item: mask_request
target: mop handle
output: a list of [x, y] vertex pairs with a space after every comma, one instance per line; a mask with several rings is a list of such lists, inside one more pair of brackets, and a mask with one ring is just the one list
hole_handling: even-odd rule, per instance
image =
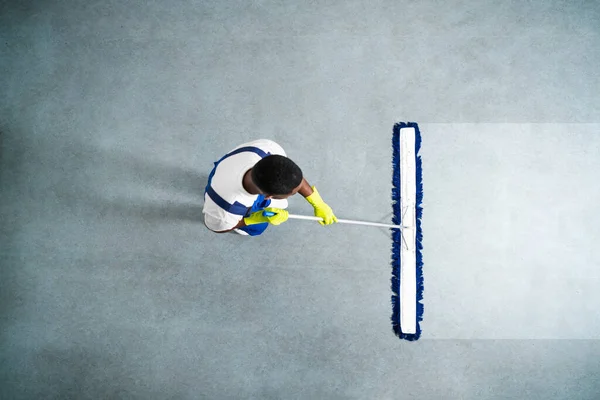
[[[338, 219], [337, 222], [340, 223], [371, 226], [390, 228], [394, 229], [398, 229], [409, 228], [404, 226], [398, 225], [394, 225], [378, 223], [370, 222], [358, 221], [354, 220]], [[287, 218], [307, 220], [323, 221], [323, 219], [319, 217], [299, 215], [289, 214]], [[265, 216], [272, 216], [276, 213], [266, 211], [262, 213]]]

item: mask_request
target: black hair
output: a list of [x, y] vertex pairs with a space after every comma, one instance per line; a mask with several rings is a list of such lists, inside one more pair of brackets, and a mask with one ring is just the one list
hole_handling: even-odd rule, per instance
[[299, 186], [303, 179], [303, 175], [301, 169], [290, 159], [284, 156], [278, 155], [268, 155], [255, 164], [251, 172], [251, 177], [254, 184], [264, 193], [268, 195], [289, 195], [295, 188]]

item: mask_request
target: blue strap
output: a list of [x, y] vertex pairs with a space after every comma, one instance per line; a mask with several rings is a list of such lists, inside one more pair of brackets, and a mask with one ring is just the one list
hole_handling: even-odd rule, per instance
[[263, 158], [270, 154], [256, 147], [241, 147], [222, 157], [220, 160], [214, 163], [214, 167], [209, 176], [208, 182], [205, 191], [209, 196], [218, 206], [232, 214], [241, 216], [245, 216], [249, 208], [246, 206], [236, 201], [232, 204], [230, 204], [214, 191], [211, 185], [212, 179], [215, 173], [218, 164], [227, 158], [243, 152], [253, 152]]
[[253, 152], [260, 156], [261, 158], [265, 157], [271, 153], [265, 152], [261, 149], [256, 147], [252, 147], [248, 146], [249, 147], [244, 147], [237, 149], [226, 155], [219, 160], [219, 162], [223, 161], [224, 159], [242, 152]]

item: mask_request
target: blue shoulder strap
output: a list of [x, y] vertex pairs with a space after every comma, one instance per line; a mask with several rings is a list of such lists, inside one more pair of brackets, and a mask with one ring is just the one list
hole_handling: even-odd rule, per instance
[[212, 179], [215, 173], [217, 165], [227, 158], [243, 152], [253, 152], [263, 158], [271, 154], [255, 147], [241, 147], [224, 156], [218, 161], [214, 163], [215, 166], [209, 176], [208, 183], [206, 187], [206, 192], [209, 196], [218, 206], [235, 215], [245, 216], [248, 210], [248, 207], [236, 201], [232, 204], [230, 204], [214, 191], [211, 185]]

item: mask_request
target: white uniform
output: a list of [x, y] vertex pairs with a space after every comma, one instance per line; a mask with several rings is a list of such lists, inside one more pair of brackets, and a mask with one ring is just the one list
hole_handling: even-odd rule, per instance
[[[244, 174], [262, 158], [254, 152], [245, 151], [226, 158], [217, 165], [210, 186], [229, 204], [239, 203], [249, 208], [253, 206], [258, 197], [247, 192], [244, 188], [242, 182]], [[243, 216], [233, 214], [222, 208], [211, 199], [209, 195], [205, 193], [205, 200], [203, 209], [205, 225], [214, 232], [230, 230], [237, 225]], [[256, 147], [267, 153], [286, 156], [285, 152], [280, 145], [271, 140], [265, 139], [260, 139], [251, 142], [245, 143], [232, 149], [228, 154], [237, 149], [244, 147]], [[281, 200], [271, 199], [270, 207], [281, 208], [287, 208], [288, 204], [286, 199]]]

